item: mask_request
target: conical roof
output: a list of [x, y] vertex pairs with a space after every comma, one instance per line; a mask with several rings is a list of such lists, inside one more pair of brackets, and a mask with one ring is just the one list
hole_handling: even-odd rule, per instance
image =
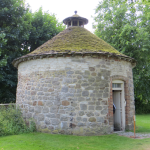
[[50, 40], [45, 43], [36, 49], [32, 52], [26, 55], [16, 59], [12, 62], [15, 67], [17, 67], [20, 62], [25, 61], [31, 59], [35, 59], [41, 57], [39, 56], [46, 57], [49, 55], [61, 55], [59, 56], [66, 54], [89, 54], [87, 53], [94, 54], [103, 54], [111, 56], [115, 56], [119, 57], [126, 58], [130, 61], [133, 61], [134, 59], [127, 56], [121, 53], [114, 48], [110, 45], [90, 32], [84, 28], [79, 26], [72, 26], [74, 27], [70, 27], [61, 32]]
[[72, 52], [76, 53], [81, 52], [79, 53], [98, 52], [108, 52], [113, 54], [122, 55], [123, 55], [107, 43], [90, 32], [84, 28], [82, 27], [76, 26], [72, 26], [74, 27], [70, 27], [65, 30], [61, 32], [53, 38], [45, 43], [29, 54], [27, 55], [33, 55], [44, 53], [51, 53], [55, 52], [59, 53], [66, 52]]

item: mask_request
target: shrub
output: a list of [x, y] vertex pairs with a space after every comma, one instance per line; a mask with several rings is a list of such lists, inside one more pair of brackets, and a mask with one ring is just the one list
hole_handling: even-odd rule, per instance
[[0, 136], [5, 135], [10, 135], [23, 133], [28, 132], [32, 132], [36, 130], [35, 124], [33, 120], [32, 119], [28, 120], [27, 121], [29, 125], [27, 125], [25, 120], [23, 119], [21, 111], [15, 104], [11, 104], [7, 106], [1, 106], [0, 109]]

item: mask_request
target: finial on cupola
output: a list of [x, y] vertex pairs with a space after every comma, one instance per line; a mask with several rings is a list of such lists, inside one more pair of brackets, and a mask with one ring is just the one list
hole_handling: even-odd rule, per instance
[[77, 14], [77, 11], [73, 12], [76, 14]]

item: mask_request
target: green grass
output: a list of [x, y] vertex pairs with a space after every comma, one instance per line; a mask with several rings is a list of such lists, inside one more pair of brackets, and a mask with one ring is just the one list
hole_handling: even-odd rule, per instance
[[[27, 133], [25, 134], [15, 135], [0, 137], [0, 150], [79, 150], [130, 150], [150, 150], [150, 138], [144, 139], [131, 139], [127, 137], [120, 136], [115, 134], [99, 136], [81, 136], [61, 135], [55, 135], [43, 133]], [[136, 118], [137, 132], [150, 132], [150, 126], [149, 128], [150, 122], [150, 115], [136, 115]]]
[[148, 139], [132, 139], [125, 137], [120, 136], [113, 134], [109, 135], [97, 136], [87, 136], [85, 137], [81, 136], [61, 135], [54, 135], [43, 133], [27, 133], [29, 134], [14, 135], [2, 137], [0, 137], [0, 150], [79, 150], [77, 149], [84, 150], [143, 150], [148, 149], [148, 148], [150, 144], [150, 138]]
[[138, 132], [145, 133], [143, 132], [147, 133], [150, 133], [150, 114], [146, 114], [148, 115], [136, 115], [136, 132]]

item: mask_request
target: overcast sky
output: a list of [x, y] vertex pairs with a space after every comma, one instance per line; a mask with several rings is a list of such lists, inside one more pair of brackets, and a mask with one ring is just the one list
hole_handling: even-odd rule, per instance
[[27, 2], [30, 6], [32, 11], [33, 12], [37, 11], [42, 5], [43, 10], [45, 11], [49, 11], [49, 13], [54, 13], [59, 21], [60, 23], [64, 19], [68, 17], [73, 15], [75, 10], [77, 10], [79, 16], [86, 18], [90, 21], [89, 22], [86, 26], [85, 24], [85, 28], [92, 32], [95, 31], [92, 28], [92, 24], [94, 21], [91, 16], [94, 16], [95, 12], [95, 9], [98, 5], [100, 0], [26, 0], [26, 4]]

